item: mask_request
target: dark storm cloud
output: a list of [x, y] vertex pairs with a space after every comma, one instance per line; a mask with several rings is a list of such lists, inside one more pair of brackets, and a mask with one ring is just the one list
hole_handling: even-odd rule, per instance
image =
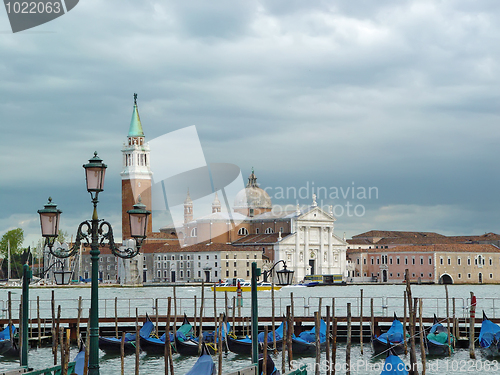
[[[371, 229], [430, 230], [461, 234], [495, 230], [498, 226], [497, 178], [500, 58], [497, 43], [500, 33], [499, 10], [494, 1], [335, 1], [246, 1], [242, 2], [106, 1], [88, 0], [63, 17], [32, 30], [48, 33], [0, 34], [0, 108], [4, 145], [0, 165], [4, 177], [0, 181], [4, 210], [0, 219], [0, 232], [31, 222], [49, 195], [53, 195], [71, 224], [89, 216], [81, 166], [97, 150], [108, 166], [106, 191], [100, 204], [103, 216], [120, 218], [120, 196], [121, 146], [126, 137], [132, 109], [132, 93], [139, 92], [139, 111], [148, 140], [189, 125], [197, 125], [207, 161], [239, 164], [245, 178], [253, 165], [263, 186], [301, 186], [308, 181], [323, 186], [378, 186], [380, 198], [365, 203], [366, 216], [338, 218], [337, 229], [350, 235]], [[31, 236], [37, 236], [38, 227], [30, 225]], [[7, 22], [6, 15], [0, 15], [0, 22]]]

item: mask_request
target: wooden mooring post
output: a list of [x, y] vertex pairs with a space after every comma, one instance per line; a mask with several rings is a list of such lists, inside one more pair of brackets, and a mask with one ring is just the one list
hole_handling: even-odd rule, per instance
[[360, 336], [360, 352], [363, 356], [363, 289], [361, 289], [360, 292], [360, 324], [359, 322], [360, 328], [359, 327]]

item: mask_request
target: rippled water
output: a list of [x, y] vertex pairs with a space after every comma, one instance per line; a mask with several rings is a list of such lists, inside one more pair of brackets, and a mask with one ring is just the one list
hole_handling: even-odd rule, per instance
[[[277, 303], [276, 316], [290, 303], [290, 295], [292, 291], [296, 308], [295, 315], [312, 315], [322, 297], [322, 306], [331, 304], [331, 298], [335, 296], [335, 310], [337, 315], [345, 315], [347, 301], [352, 304], [354, 317], [358, 315], [360, 305], [359, 301], [360, 289], [364, 290], [364, 317], [369, 315], [370, 298], [374, 298], [375, 314], [379, 316], [392, 316], [394, 311], [402, 313], [404, 285], [358, 285], [340, 287], [284, 288], [276, 293]], [[166, 305], [166, 298], [173, 295], [172, 287], [156, 287], [152, 288], [100, 288], [100, 308], [101, 316], [114, 316], [114, 298], [119, 297], [119, 316], [131, 311], [135, 316], [135, 307], [140, 308], [139, 314], [151, 313], [155, 298], [159, 298], [159, 311], [163, 315]], [[448, 375], [462, 373], [500, 374], [500, 366], [477, 351], [475, 360], [469, 360], [469, 349], [457, 349], [451, 358], [427, 358], [427, 374]], [[499, 316], [500, 298], [500, 287], [489, 285], [470, 285], [464, 286], [450, 285], [449, 296], [456, 298], [456, 315], [466, 314], [471, 290], [478, 296], [478, 314], [484, 307], [490, 317]], [[364, 344], [364, 354], [360, 354], [360, 347], [358, 342], [351, 349], [351, 373], [363, 375], [380, 374], [384, 358], [372, 358], [370, 345]], [[414, 297], [424, 298], [425, 316], [437, 312], [444, 315], [445, 307], [444, 299], [445, 293], [443, 286], [433, 285], [414, 285], [412, 289]], [[56, 293], [56, 303], [63, 304], [63, 315], [72, 316], [75, 312], [75, 303], [80, 295], [87, 301], [90, 296], [90, 288], [57, 288]], [[193, 312], [193, 296], [201, 297], [201, 287], [183, 287], [176, 290], [179, 304], [178, 313]], [[140, 356], [140, 374], [164, 374], [164, 356], [151, 356], [143, 352]], [[29, 358], [29, 365], [38, 369], [52, 365], [53, 361], [50, 348], [30, 349]], [[223, 374], [250, 365], [250, 358], [229, 353], [223, 355]], [[119, 356], [111, 356], [101, 352], [100, 363], [102, 375], [120, 374], [121, 365]], [[174, 354], [175, 373], [181, 375], [187, 372], [197, 359]], [[270, 292], [259, 292], [259, 315], [266, 315], [270, 313]], [[50, 300], [51, 289], [31, 289], [30, 299], [36, 308], [36, 296], [40, 296], [42, 304]], [[337, 374], [343, 374], [346, 358], [345, 344], [339, 342], [337, 353]], [[207, 287], [204, 294], [207, 298], [206, 315], [213, 315], [213, 294]], [[128, 355], [125, 359], [126, 374], [132, 373], [135, 366], [135, 355]], [[310, 365], [308, 374], [313, 374], [314, 357], [293, 358], [299, 363]], [[19, 362], [3, 360], [0, 365], [0, 370], [16, 368]], [[246, 293], [242, 315], [249, 316], [250, 295]], [[220, 292], [217, 296], [218, 313], [224, 310], [224, 294]], [[325, 354], [322, 352], [321, 373], [326, 374]], [[281, 368], [281, 353], [274, 358], [278, 368]], [[0, 296], [1, 300], [6, 300], [6, 290], [2, 289]], [[13, 298], [19, 298], [20, 290], [15, 288]], [[409, 365], [409, 356], [400, 356], [405, 363]], [[420, 350], [417, 345], [418, 364], [421, 364]], [[230, 306], [234, 294], [229, 293], [228, 298]], [[72, 358], [76, 355], [76, 348], [72, 348]]]

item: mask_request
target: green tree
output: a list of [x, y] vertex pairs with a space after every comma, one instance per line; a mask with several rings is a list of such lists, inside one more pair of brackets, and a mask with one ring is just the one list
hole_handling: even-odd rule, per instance
[[20, 228], [16, 228], [5, 233], [2, 237], [0, 241], [0, 253], [7, 259], [8, 247], [9, 242], [10, 244], [10, 248], [11, 254], [20, 254], [23, 250], [22, 245], [24, 241], [24, 231]]
[[1, 274], [2, 278], [7, 277], [7, 272], [8, 264], [7, 260], [8, 256], [8, 247], [10, 242], [12, 278], [19, 278], [22, 268], [22, 264], [26, 261], [27, 255], [26, 249], [21, 246], [24, 240], [24, 231], [20, 228], [16, 228], [5, 233], [2, 237], [0, 241], [0, 253], [6, 258], [2, 265]]

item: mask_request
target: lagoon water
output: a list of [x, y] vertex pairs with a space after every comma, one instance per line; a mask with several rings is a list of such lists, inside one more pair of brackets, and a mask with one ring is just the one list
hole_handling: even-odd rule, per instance
[[[312, 316], [322, 298], [322, 311], [325, 315], [325, 305], [331, 305], [331, 298], [335, 297], [335, 313], [339, 316], [346, 316], [346, 303], [351, 302], [353, 316], [358, 316], [360, 311], [360, 290], [364, 289], [363, 314], [368, 325], [370, 310], [370, 298], [374, 298], [375, 316], [392, 316], [394, 312], [402, 317], [404, 285], [350, 285], [307, 288], [301, 287], [285, 287], [275, 293], [276, 308], [275, 316], [279, 317], [290, 303], [290, 296], [292, 292], [296, 316]], [[173, 287], [117, 288], [108, 287], [99, 289], [100, 305], [100, 316], [114, 317], [115, 297], [118, 297], [118, 314], [134, 316], [137, 307], [140, 315], [147, 313], [154, 315], [155, 298], [158, 298], [159, 314], [166, 314], [167, 298], [173, 296]], [[457, 349], [453, 356], [445, 359], [427, 358], [427, 374], [450, 375], [460, 373], [500, 374], [500, 365], [490, 358], [484, 358], [480, 350], [476, 351], [476, 360], [470, 362], [468, 349]], [[450, 313], [452, 308], [451, 298], [455, 298], [456, 316], [462, 317], [468, 313], [471, 290], [477, 297], [477, 313], [479, 317], [483, 308], [489, 317], [500, 317], [500, 287], [493, 285], [449, 285]], [[445, 287], [440, 285], [412, 285], [413, 297], [423, 298], [424, 316], [432, 316], [435, 312], [440, 317], [445, 317]], [[385, 358], [373, 358], [369, 344], [364, 344], [364, 354], [361, 356], [359, 343], [355, 342], [351, 351], [351, 373], [363, 375], [379, 374]], [[90, 306], [90, 288], [59, 288], [55, 289], [56, 305], [61, 304], [63, 311], [62, 315], [67, 317], [76, 316], [79, 295], [84, 299], [84, 312]], [[185, 312], [192, 317], [194, 308], [194, 296], [197, 296], [197, 311], [200, 305], [201, 287], [186, 287], [176, 287], [177, 309], [179, 316]], [[30, 288], [31, 317], [36, 318], [36, 300], [38, 295], [40, 299], [42, 317], [51, 317], [50, 306], [51, 288]], [[163, 374], [164, 356], [151, 356], [143, 352], [140, 357], [140, 374]], [[50, 366], [53, 360], [50, 348], [30, 349], [29, 356], [29, 365], [37, 369]], [[223, 355], [223, 373], [228, 373], [251, 363], [249, 358], [229, 352]], [[100, 363], [102, 375], [114, 375], [120, 372], [120, 356], [110, 356], [101, 351]], [[175, 373], [182, 375], [190, 369], [196, 359], [174, 354]], [[259, 292], [259, 316], [269, 316], [271, 312], [271, 292]], [[337, 374], [345, 374], [345, 344], [339, 342], [337, 352]], [[206, 286], [205, 291], [205, 314], [213, 317], [213, 292]], [[242, 316], [250, 316], [250, 293], [244, 293]], [[133, 373], [135, 362], [134, 354], [125, 358], [126, 374]], [[310, 366], [309, 374], [313, 374], [314, 357], [297, 357], [296, 361]], [[217, 294], [217, 314], [225, 311], [224, 292]], [[0, 370], [17, 368], [19, 362], [2, 360]], [[8, 289], [0, 289], [0, 308], [5, 309]], [[14, 300], [20, 298], [21, 289], [10, 289]], [[325, 354], [323, 352], [322, 359], [321, 373], [326, 374]], [[228, 305], [232, 307], [233, 293], [228, 293]], [[281, 368], [281, 353], [275, 359], [277, 366]], [[409, 356], [400, 356], [405, 363], [409, 364]], [[417, 345], [417, 356], [420, 365], [420, 350]], [[72, 358], [76, 353], [77, 348], [72, 348]], [[233, 315], [230, 308], [229, 316]]]

